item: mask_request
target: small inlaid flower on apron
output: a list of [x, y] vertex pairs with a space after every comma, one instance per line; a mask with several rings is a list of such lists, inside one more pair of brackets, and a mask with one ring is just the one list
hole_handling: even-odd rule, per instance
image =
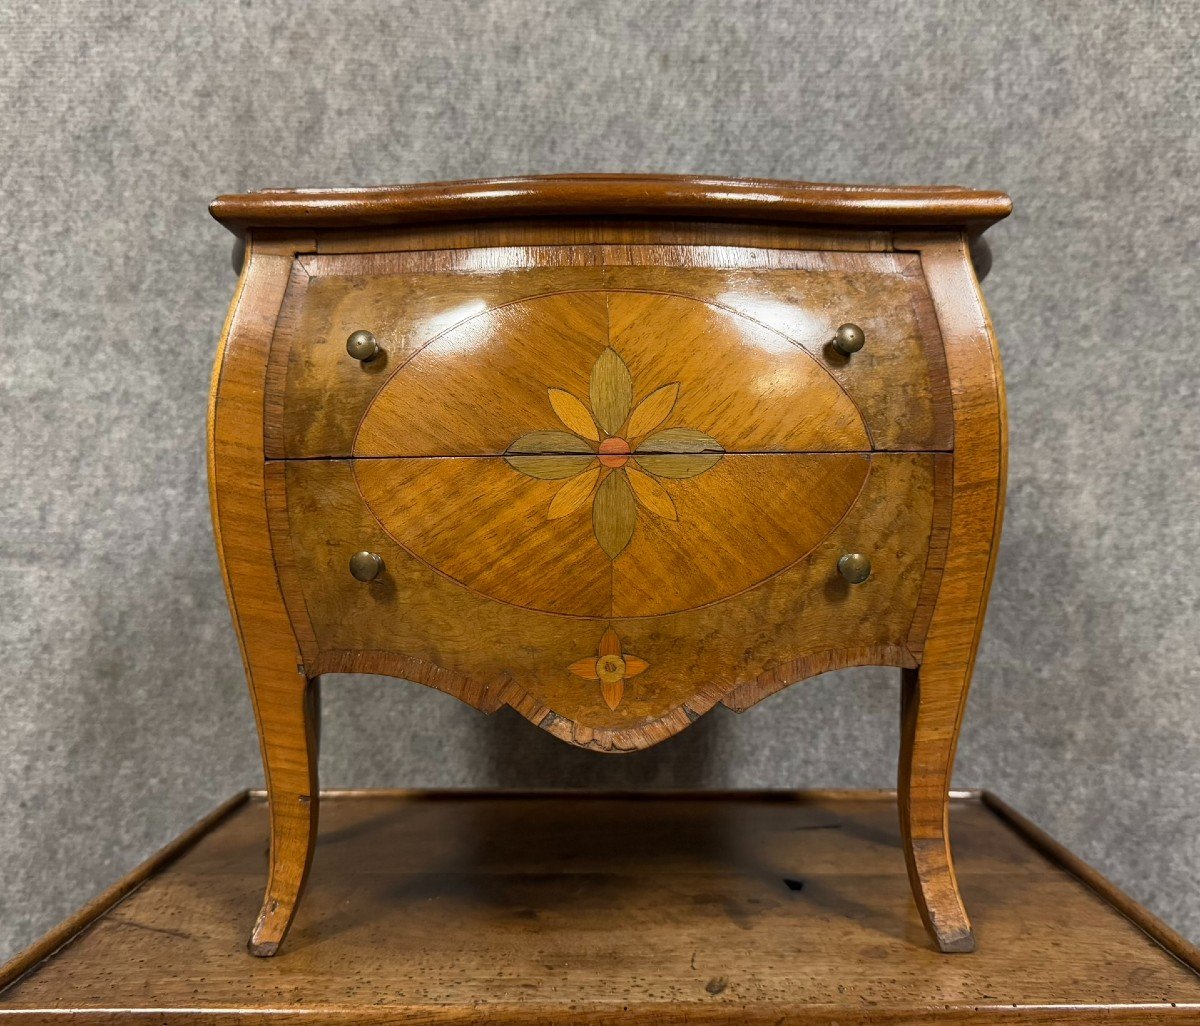
[[656, 430], [673, 412], [681, 389], [678, 381], [657, 388], [634, 407], [632, 376], [622, 357], [612, 347], [604, 349], [590, 375], [589, 406], [567, 390], [551, 388], [547, 394], [553, 411], [568, 430], [533, 431], [519, 438], [508, 447], [504, 458], [515, 470], [535, 479], [564, 481], [547, 508], [548, 519], [567, 517], [591, 503], [594, 535], [605, 553], [613, 560], [628, 546], [635, 529], [639, 506], [656, 516], [671, 521], [679, 519], [676, 504], [663, 481], [690, 479], [708, 471], [724, 457], [724, 449], [713, 437], [687, 426]]
[[622, 652], [622, 642], [615, 629], [607, 628], [599, 643], [597, 655], [579, 660], [568, 667], [571, 673], [587, 680], [600, 682], [602, 695], [609, 708], [616, 710], [622, 699], [626, 680], [643, 672], [649, 668], [649, 664], [639, 657]]

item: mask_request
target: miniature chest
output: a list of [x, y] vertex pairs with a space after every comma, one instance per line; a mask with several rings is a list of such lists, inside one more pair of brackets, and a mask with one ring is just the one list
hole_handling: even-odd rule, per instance
[[246, 241], [240, 279], [217, 359], [210, 423], [211, 484], [217, 540], [258, 720], [272, 808], [272, 873], [251, 950], [273, 954], [296, 910], [317, 823], [315, 682], [326, 672], [377, 672], [430, 685], [487, 712], [506, 704], [566, 742], [605, 753], [646, 748], [678, 732], [719, 703], [740, 711], [787, 685], [832, 668], [875, 663], [902, 667], [901, 820], [918, 909], [943, 950], [970, 950], [971, 929], [957, 893], [945, 826], [946, 792], [999, 533], [1005, 457], [1002, 377], [970, 250], [979, 233], [1010, 210], [1004, 195], [953, 188], [877, 188], [656, 177], [581, 176], [334, 191], [271, 191], [217, 199], [212, 213]]

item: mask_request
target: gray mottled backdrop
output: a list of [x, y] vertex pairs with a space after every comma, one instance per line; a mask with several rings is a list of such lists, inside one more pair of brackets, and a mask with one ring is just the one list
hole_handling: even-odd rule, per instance
[[[268, 185], [361, 184], [535, 172], [636, 170], [906, 183], [951, 182], [1010, 190], [1017, 213], [992, 233], [997, 262], [986, 287], [1009, 372], [1012, 457], [1007, 527], [959, 760], [957, 784], [994, 788], [1182, 931], [1200, 940], [1200, 768], [1200, 423], [1197, 31], [1195, 2], [803, 2], [548, 0], [305, 3], [282, 0], [0, 4], [0, 166], [4, 244], [0, 271], [0, 955], [27, 943], [235, 790], [261, 781], [252, 720], [211, 540], [203, 451], [206, 392], [214, 346], [232, 289], [228, 237], [204, 212], [214, 194]], [[401, 682], [335, 677], [327, 683], [324, 781], [330, 785], [721, 786], [891, 785], [896, 748], [897, 673], [864, 669], [823, 676], [737, 717], [719, 710], [670, 743], [641, 754], [610, 758], [570, 749], [506, 711], [487, 719], [446, 696]]]

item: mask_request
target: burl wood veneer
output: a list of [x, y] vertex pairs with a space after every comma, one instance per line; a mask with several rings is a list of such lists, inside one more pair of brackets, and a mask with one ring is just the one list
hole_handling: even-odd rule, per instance
[[245, 239], [240, 279], [217, 359], [209, 427], [215, 532], [256, 711], [271, 802], [272, 869], [250, 950], [272, 955], [288, 930], [311, 858], [317, 819], [317, 681], [324, 672], [378, 672], [425, 683], [489, 712], [507, 704], [566, 742], [605, 753], [645, 748], [675, 734], [718, 703], [740, 711], [787, 685], [832, 668], [875, 663], [902, 668], [901, 829], [917, 907], [941, 951], [970, 951], [975, 941], [956, 884], [947, 831], [947, 788], [991, 576], [1003, 502], [1005, 423], [999, 358], [971, 259], [972, 240], [1011, 209], [1007, 196], [954, 188], [875, 188], [654, 177], [593, 176], [489, 181], [347, 191], [273, 191], [217, 199], [212, 214]]

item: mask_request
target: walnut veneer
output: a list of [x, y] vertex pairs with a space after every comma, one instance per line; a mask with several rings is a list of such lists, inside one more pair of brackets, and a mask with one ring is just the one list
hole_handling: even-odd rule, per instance
[[1003, 389], [996, 348], [970, 257], [971, 239], [1010, 210], [1006, 196], [958, 189], [893, 189], [652, 177], [580, 176], [342, 191], [273, 191], [216, 200], [212, 213], [246, 240], [240, 279], [217, 359], [209, 428], [214, 526], [256, 711], [272, 808], [272, 872], [250, 950], [272, 955], [290, 924], [309, 863], [316, 826], [317, 679], [326, 672], [378, 672], [425, 683], [489, 712], [507, 704], [566, 742], [605, 753], [645, 748], [681, 730], [719, 702], [739, 712], [786, 685], [832, 668], [872, 663], [902, 667], [901, 827], [917, 906], [942, 951], [970, 951], [974, 938], [957, 889], [946, 828], [947, 788], [1000, 528], [1005, 456]]

